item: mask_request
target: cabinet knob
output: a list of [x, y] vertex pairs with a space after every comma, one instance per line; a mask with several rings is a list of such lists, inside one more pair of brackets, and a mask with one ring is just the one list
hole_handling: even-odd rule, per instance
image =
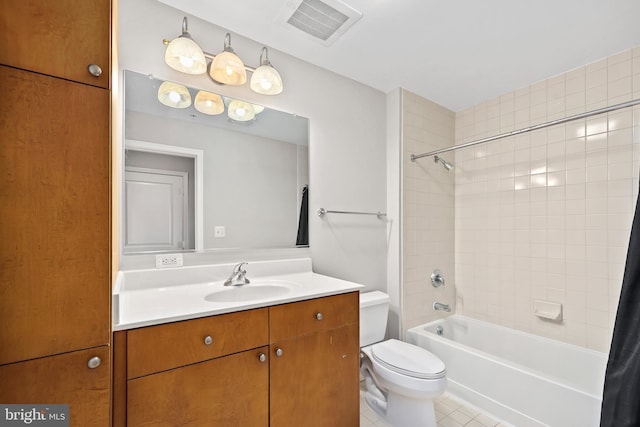
[[87, 68], [90, 74], [96, 77], [98, 77], [102, 74], [102, 70], [100, 66], [96, 64], [89, 64]]
[[320, 321], [321, 320], [323, 319], [323, 316], [321, 312], [317, 312], [315, 315], [315, 318]]
[[283, 354], [283, 350], [281, 348], [277, 348], [275, 352], [275, 354], [277, 357], [281, 357]]
[[267, 358], [265, 354], [263, 353], [259, 353], [258, 358], [261, 363], [264, 363], [265, 362]]
[[96, 356], [95, 356], [91, 358], [90, 358], [87, 363], [88, 368], [93, 369], [94, 369], [100, 366], [101, 365], [101, 361], [100, 357]]
[[204, 344], [207, 345], [211, 345], [213, 342], [213, 338], [209, 335], [204, 338]]

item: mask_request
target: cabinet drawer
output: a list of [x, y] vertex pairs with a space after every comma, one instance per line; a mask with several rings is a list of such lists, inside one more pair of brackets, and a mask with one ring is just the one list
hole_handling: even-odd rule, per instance
[[282, 340], [315, 332], [329, 330], [346, 324], [357, 323], [359, 319], [359, 292], [353, 292], [345, 294], [337, 295], [270, 307], [270, 342], [273, 343]]
[[131, 330], [127, 332], [127, 378], [134, 378], [225, 355], [262, 346], [268, 344], [268, 308], [258, 309], [221, 315]]

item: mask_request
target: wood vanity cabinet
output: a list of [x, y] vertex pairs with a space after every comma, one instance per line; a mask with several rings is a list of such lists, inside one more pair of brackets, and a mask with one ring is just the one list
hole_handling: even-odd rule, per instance
[[344, 294], [270, 307], [270, 426], [291, 427], [359, 426], [359, 299], [358, 292]]
[[[49, 0], [3, 0], [0, 4], [0, 83], [3, 97], [0, 107], [0, 349], [0, 403], [70, 404], [71, 426], [109, 426], [111, 393], [110, 338], [110, 90], [110, 1]], [[99, 65], [103, 71], [100, 77], [92, 76], [87, 69], [89, 62]]]
[[183, 426], [270, 426], [275, 427], [298, 426], [359, 426], [359, 301], [357, 292], [209, 317], [116, 332], [114, 338], [114, 426], [178, 425]]
[[114, 386], [115, 394], [126, 388], [126, 420], [117, 414], [114, 418], [114, 425], [140, 426], [155, 425], [208, 426], [268, 426], [268, 377], [269, 373], [268, 352], [268, 308], [257, 309], [130, 330], [122, 333], [126, 334], [126, 387]]

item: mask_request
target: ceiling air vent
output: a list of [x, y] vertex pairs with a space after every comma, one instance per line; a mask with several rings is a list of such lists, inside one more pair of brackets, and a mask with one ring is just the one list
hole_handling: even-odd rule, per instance
[[362, 14], [341, 1], [335, 0], [303, 0], [301, 1], [287, 2], [284, 18], [285, 22], [310, 36], [315, 40], [320, 42], [327, 46], [331, 44], [339, 37], [359, 19], [361, 18]]

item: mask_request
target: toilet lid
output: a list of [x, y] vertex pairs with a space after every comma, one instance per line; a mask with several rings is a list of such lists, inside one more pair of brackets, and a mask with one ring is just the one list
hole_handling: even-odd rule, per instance
[[374, 359], [382, 365], [392, 370], [411, 377], [427, 379], [434, 379], [443, 377], [445, 373], [445, 365], [438, 357], [426, 350], [417, 346], [399, 340], [392, 339], [372, 345], [371, 352]]

